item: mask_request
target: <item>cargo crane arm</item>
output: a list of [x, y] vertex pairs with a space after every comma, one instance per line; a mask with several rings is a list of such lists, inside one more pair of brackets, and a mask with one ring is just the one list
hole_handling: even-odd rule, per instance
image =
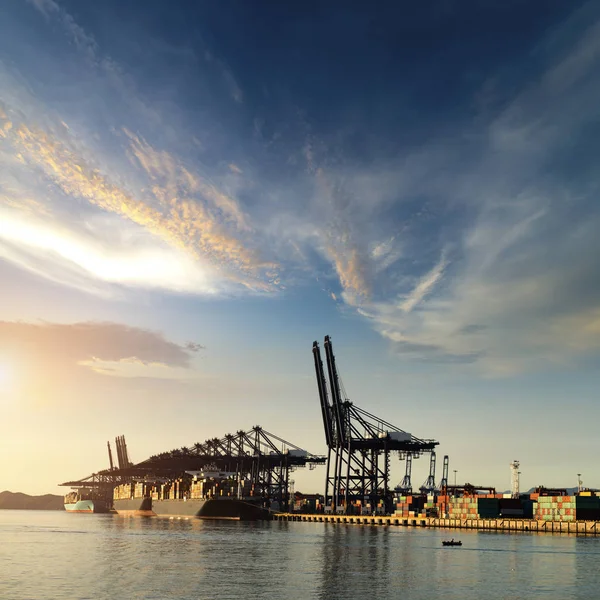
[[327, 386], [319, 346], [317, 340], [313, 344], [313, 351], [316, 375], [320, 400], [323, 421], [327, 445], [329, 449], [334, 448], [335, 439], [334, 434], [334, 427], [332, 411], [332, 406], [329, 404], [327, 390]]
[[114, 470], [114, 465], [110, 443], [109, 441], [107, 442], [109, 461], [110, 469], [111, 471]]
[[419, 488], [422, 493], [432, 493], [435, 489], [435, 480], [436, 460], [436, 456], [435, 451], [432, 451], [430, 457], [430, 467], [429, 474], [423, 485]]
[[346, 445], [347, 441], [345, 413], [341, 396], [338, 374], [330, 336], [325, 336], [324, 343], [326, 354], [333, 406], [333, 411], [335, 416], [337, 437], [336, 442], [337, 445]]
[[412, 454], [407, 452], [406, 457], [406, 464], [405, 475], [402, 481], [396, 488], [396, 490], [408, 494], [412, 493], [412, 484], [411, 480], [412, 468]]
[[438, 487], [438, 490], [441, 491], [448, 487], [449, 467], [449, 456], [444, 454], [443, 461], [442, 478]]

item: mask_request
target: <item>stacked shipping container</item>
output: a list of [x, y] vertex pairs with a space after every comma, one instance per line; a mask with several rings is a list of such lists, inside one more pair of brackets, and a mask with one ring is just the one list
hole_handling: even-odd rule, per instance
[[[232, 480], [212, 481], [194, 481], [187, 478], [180, 478], [164, 483], [151, 483], [137, 482], [122, 484], [113, 489], [113, 499], [127, 499], [149, 497], [155, 500], [175, 500], [187, 498], [201, 499], [203, 498], [224, 496], [231, 497], [237, 497], [237, 483]], [[249, 482], [245, 482], [242, 488], [242, 496], [254, 496], [254, 490]]]
[[600, 520], [600, 498], [596, 496], [586, 495], [578, 495], [576, 496], [540, 496], [537, 501], [537, 505], [534, 510], [534, 518], [546, 521], [564, 521], [587, 520]]
[[478, 498], [476, 497], [462, 496], [464, 497], [451, 497], [447, 505], [447, 513], [449, 518], [466, 519], [478, 519]]
[[411, 517], [420, 516], [425, 509], [426, 499], [422, 496], [399, 496], [396, 500], [396, 506], [395, 515], [401, 517]]
[[130, 499], [134, 497], [134, 484], [126, 483], [115, 487], [113, 491], [113, 499], [117, 500]]
[[534, 517], [539, 520], [552, 521], [575, 521], [575, 504], [570, 496], [540, 496], [537, 502], [537, 506], [534, 511]]

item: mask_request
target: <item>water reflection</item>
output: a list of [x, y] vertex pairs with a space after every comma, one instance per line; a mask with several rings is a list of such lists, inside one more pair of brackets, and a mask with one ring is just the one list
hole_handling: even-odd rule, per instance
[[390, 590], [390, 536], [387, 530], [374, 527], [357, 527], [326, 524], [321, 539], [321, 571], [318, 597], [322, 599], [360, 597], [382, 597]]
[[586, 600], [590, 598], [598, 597], [600, 586], [600, 575], [598, 571], [598, 559], [600, 556], [600, 539], [593, 537], [575, 537], [573, 545], [574, 554], [573, 557], [573, 579], [574, 591], [573, 598], [580, 600]]
[[288, 538], [289, 523], [252, 523], [205, 521], [194, 519], [162, 519], [116, 518], [113, 522], [107, 523], [99, 552], [99, 560], [102, 566], [102, 589], [108, 598], [117, 585], [122, 590], [143, 590], [142, 598], [192, 598], [196, 599], [222, 597], [249, 598], [258, 597], [258, 591], [273, 588], [275, 583], [274, 578], [280, 577], [288, 585], [293, 585], [297, 574], [293, 564], [303, 565], [303, 559], [294, 548], [298, 545], [281, 543]]
[[0, 598], [15, 600], [133, 599], [180, 600], [315, 598], [325, 600], [359, 600], [405, 596], [413, 600], [436, 598], [470, 600], [488, 598], [573, 598], [585, 600], [597, 597], [600, 580], [596, 567], [600, 554], [600, 539], [548, 534], [510, 534], [460, 531], [463, 548], [442, 548], [440, 540], [457, 532], [398, 527], [394, 528], [308, 523], [257, 523], [207, 522], [196, 520], [126, 518], [100, 515], [26, 514], [0, 510]]

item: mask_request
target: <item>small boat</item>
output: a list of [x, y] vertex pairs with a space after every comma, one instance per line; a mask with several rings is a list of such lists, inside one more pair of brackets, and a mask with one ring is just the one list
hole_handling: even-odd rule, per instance
[[446, 540], [442, 541], [442, 545], [445, 546], [462, 546], [462, 541], [456, 541], [453, 539], [451, 540]]

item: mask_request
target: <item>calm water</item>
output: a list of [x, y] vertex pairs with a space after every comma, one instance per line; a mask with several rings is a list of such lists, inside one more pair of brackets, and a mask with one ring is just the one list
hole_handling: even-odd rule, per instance
[[[600, 539], [548, 534], [504, 534], [300, 523], [241, 523], [129, 518], [107, 515], [82, 515], [51, 512], [0, 510], [0, 596], [1, 600], [86, 599], [211, 599], [338, 599], [397, 598], [416, 599], [491, 599], [578, 598], [589, 600], [600, 597]], [[441, 548], [441, 540], [446, 537], [462, 538], [463, 548]]]

